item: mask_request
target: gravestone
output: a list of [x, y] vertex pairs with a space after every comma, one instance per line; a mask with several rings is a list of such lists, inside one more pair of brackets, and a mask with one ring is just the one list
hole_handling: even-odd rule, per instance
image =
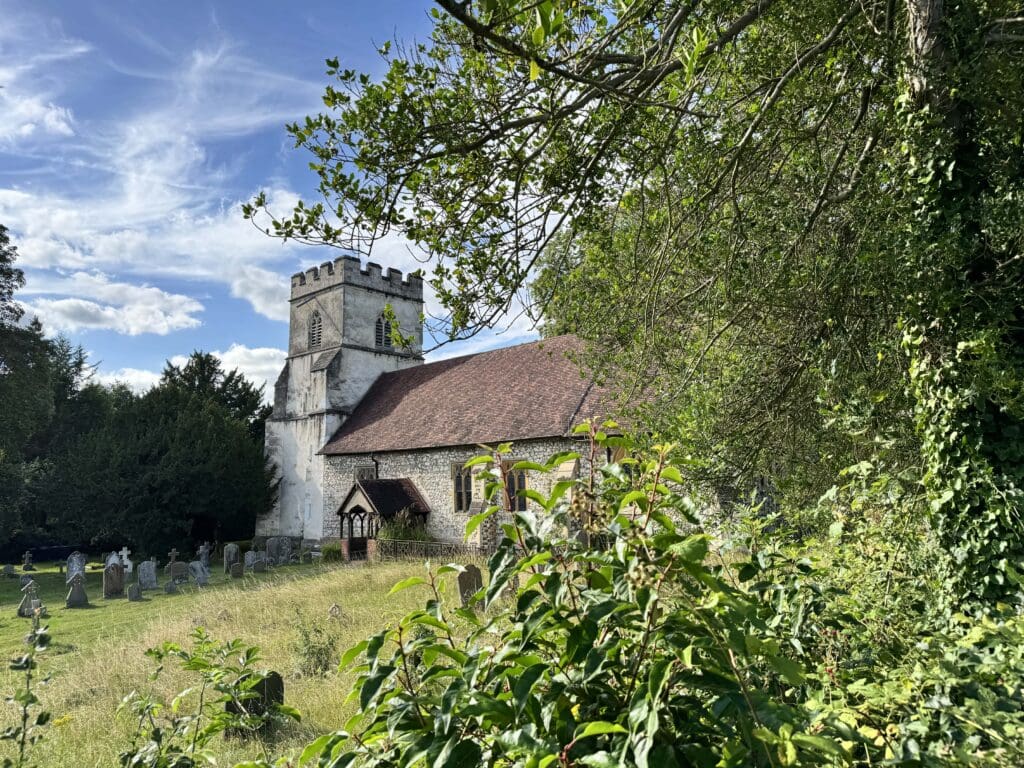
[[253, 573], [266, 573], [269, 567], [268, 562], [266, 558], [257, 557], [254, 562], [252, 569]]
[[172, 579], [165, 583], [164, 590], [166, 594], [177, 594], [179, 590], [178, 589], [178, 582]]
[[188, 567], [189, 574], [199, 587], [207, 586], [209, 579], [209, 570], [202, 562], [197, 560], [190, 563]]
[[85, 577], [84, 572], [79, 572], [71, 576], [69, 582], [70, 588], [66, 600], [66, 608], [81, 608], [88, 607], [89, 603], [85, 587]]
[[128, 585], [127, 596], [129, 602], [138, 602], [143, 600], [142, 590], [138, 583]]
[[130, 575], [133, 571], [133, 563], [128, 556], [132, 553], [131, 552], [126, 545], [120, 550], [119, 555], [121, 563], [125, 569], [126, 574]]
[[32, 618], [37, 604], [41, 605], [38, 598], [38, 588], [33, 579], [20, 590], [25, 594], [18, 608], [17, 615], [22, 618]]
[[155, 557], [149, 560], [143, 561], [139, 564], [138, 573], [138, 584], [141, 590], [150, 590], [158, 588], [157, 563]]
[[224, 573], [227, 574], [231, 572], [232, 566], [240, 561], [240, 550], [237, 544], [231, 543], [225, 545], [223, 555]]
[[32, 576], [28, 574], [24, 574], [20, 576], [20, 587], [23, 588], [29, 583], [33, 581]]
[[252, 570], [256, 561], [256, 551], [252, 550], [249, 550], [244, 553], [243, 559], [244, 565], [245, 570], [250, 571]]
[[109, 566], [115, 564], [123, 566], [120, 556], [117, 552], [112, 552], [108, 555], [107, 555], [104, 561], [104, 569]]
[[116, 562], [111, 562], [104, 568], [103, 575], [103, 599], [109, 599], [120, 598], [124, 596], [125, 584], [125, 570], [115, 552], [113, 557], [117, 558]]
[[300, 559], [301, 563], [306, 564], [311, 564], [313, 561], [313, 553], [307, 550], [302, 553]]
[[[284, 703], [284, 682], [282, 676], [274, 671], [270, 671], [264, 679], [255, 684], [251, 690], [256, 695], [252, 698], [246, 699], [243, 704], [249, 715], [255, 717], [262, 717], [272, 712], [274, 705], [280, 705]], [[225, 711], [231, 714], [238, 715], [243, 714], [238, 704], [233, 699], [225, 703]], [[269, 722], [264, 726], [269, 726]]]
[[3, 573], [4, 577], [9, 578], [17, 578], [18, 575], [14, 566], [10, 564], [5, 564], [3, 568]]
[[26, 551], [23, 556], [22, 571], [32, 571], [36, 570], [33, 563], [33, 557], [31, 551]]
[[197, 560], [202, 563], [204, 567], [208, 570], [210, 566], [210, 551], [211, 547], [209, 542], [204, 542], [199, 547], [197, 555]]
[[244, 573], [244, 569], [242, 563], [236, 562], [231, 564], [230, 569], [230, 574], [231, 578], [235, 579], [239, 579], [243, 577]]
[[189, 565], [183, 561], [176, 561], [171, 563], [167, 567], [167, 575], [172, 582], [181, 583], [189, 581]]
[[458, 576], [458, 585], [463, 607], [469, 607], [471, 598], [483, 587], [482, 575], [480, 570], [475, 564], [468, 564], [465, 568]]
[[280, 536], [268, 538], [266, 544], [266, 552], [269, 564], [273, 566], [285, 565], [289, 563], [292, 555], [292, 543], [289, 537]]
[[75, 551], [67, 558], [67, 568], [66, 583], [70, 583], [72, 579], [76, 574], [81, 574], [84, 578], [86, 570], [86, 557], [82, 552]]

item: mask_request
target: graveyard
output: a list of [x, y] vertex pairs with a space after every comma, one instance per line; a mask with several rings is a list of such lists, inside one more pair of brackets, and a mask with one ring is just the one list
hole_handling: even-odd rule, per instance
[[[171, 697], [191, 683], [187, 675], [170, 669], [155, 683], [148, 678], [155, 667], [144, 651], [169, 640], [186, 645], [191, 632], [200, 625], [217, 639], [237, 638], [261, 648], [262, 666], [280, 672], [285, 682], [285, 702], [303, 712], [302, 721], [276, 735], [275, 744], [283, 753], [324, 732], [339, 728], [356, 710], [345, 702], [353, 679], [332, 670], [325, 677], [301, 675], [295, 649], [299, 623], [319, 623], [335, 639], [337, 654], [378, 630], [383, 622], [394, 620], [422, 603], [423, 596], [410, 589], [385, 598], [392, 585], [410, 575], [422, 573], [423, 564], [415, 562], [344, 565], [292, 564], [234, 579], [213, 567], [208, 586], [182, 585], [175, 594], [165, 593], [163, 568], [159, 576], [162, 588], [146, 591], [141, 602], [102, 598], [101, 570], [85, 570], [89, 608], [65, 608], [68, 586], [55, 563], [38, 563], [33, 574], [41, 602], [46, 606], [53, 644], [39, 659], [41, 673], [53, 677], [38, 693], [54, 716], [45, 739], [37, 747], [37, 763], [50, 767], [112, 765], [130, 738], [131, 717], [114, 715], [122, 698], [133, 690], [158, 692]], [[23, 650], [22, 640], [32, 621], [15, 616], [22, 594], [18, 579], [0, 578], [0, 649], [8, 659]], [[255, 756], [253, 743], [228, 740], [222, 753], [225, 764]], [[0, 690], [11, 693], [18, 682], [6, 667], [0, 673]], [[0, 744], [0, 760], [8, 754], [6, 744]]]

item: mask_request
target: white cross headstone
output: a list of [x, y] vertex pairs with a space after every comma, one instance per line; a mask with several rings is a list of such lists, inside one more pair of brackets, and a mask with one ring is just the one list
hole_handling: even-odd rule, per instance
[[122, 566], [124, 567], [127, 574], [131, 574], [133, 571], [133, 564], [129, 557], [131, 552], [125, 545], [119, 553]]

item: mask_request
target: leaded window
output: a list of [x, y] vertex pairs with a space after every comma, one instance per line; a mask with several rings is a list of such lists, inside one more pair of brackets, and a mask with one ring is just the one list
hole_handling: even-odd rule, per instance
[[505, 472], [506, 491], [509, 501], [510, 510], [514, 512], [521, 512], [526, 510], [527, 506], [527, 500], [524, 494], [527, 488], [527, 471], [521, 469], [517, 470], [511, 469], [515, 462], [506, 462], [502, 465]]
[[452, 467], [455, 509], [456, 512], [469, 512], [472, 502], [472, 470], [460, 464], [453, 464]]

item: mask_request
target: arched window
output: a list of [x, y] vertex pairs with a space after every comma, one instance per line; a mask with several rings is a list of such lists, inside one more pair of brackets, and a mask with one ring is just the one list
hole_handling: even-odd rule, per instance
[[309, 318], [308, 329], [308, 342], [310, 350], [320, 347], [322, 336], [322, 320], [319, 311], [314, 311]]
[[523, 493], [527, 488], [527, 472], [524, 470], [513, 470], [514, 461], [504, 461], [503, 468], [505, 472], [506, 486], [506, 492], [510, 506], [510, 511], [517, 512], [522, 511], [526, 511], [527, 505], [527, 499]]
[[376, 320], [375, 339], [376, 347], [388, 349], [392, 348], [391, 325], [388, 319], [382, 315]]

